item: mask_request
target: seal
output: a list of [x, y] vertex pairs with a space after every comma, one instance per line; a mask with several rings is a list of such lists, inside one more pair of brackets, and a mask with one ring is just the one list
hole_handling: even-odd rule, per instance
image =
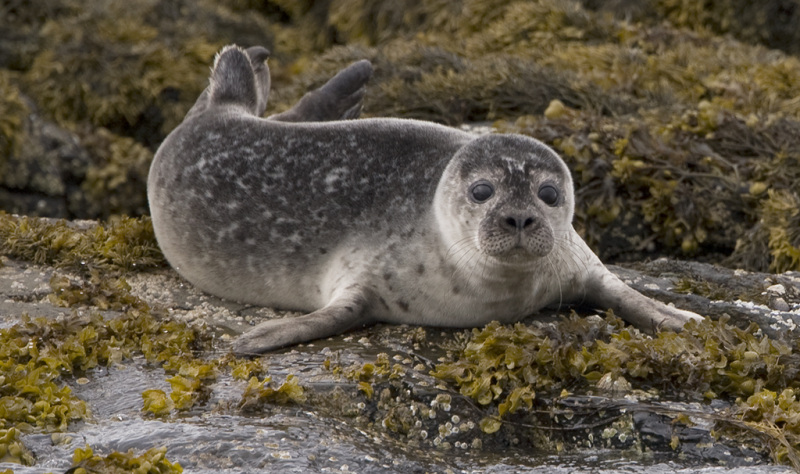
[[309, 314], [265, 321], [235, 340], [233, 350], [237, 355], [253, 355], [379, 322], [449, 327], [475, 327], [496, 320], [506, 323], [517, 321], [549, 305], [572, 302], [608, 309], [644, 330], [677, 329], [699, 316], [645, 297], [611, 274], [575, 231], [571, 223], [575, 204], [571, 175], [566, 165], [552, 149], [531, 137], [509, 134], [474, 136], [452, 128], [421, 121], [384, 118], [335, 121], [334, 116], [352, 117], [361, 97], [351, 98], [364, 85], [366, 66], [355, 63], [284, 115], [294, 122], [260, 118], [265, 102], [263, 66], [250, 51], [229, 45], [217, 56], [207, 91], [198, 100], [203, 102], [163, 141], [154, 158], [148, 180], [148, 194], [156, 237], [168, 261], [188, 281], [211, 294], [248, 303], [301, 311]]

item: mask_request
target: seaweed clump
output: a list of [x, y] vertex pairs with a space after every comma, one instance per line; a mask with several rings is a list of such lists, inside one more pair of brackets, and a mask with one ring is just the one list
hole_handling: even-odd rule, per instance
[[[483, 406], [487, 415], [480, 425], [485, 432], [495, 432], [502, 426], [501, 419], [523, 409], [531, 409], [537, 394], [544, 394], [546, 398], [558, 397], [564, 390], [599, 394], [610, 393], [622, 394], [644, 389], [654, 397], [661, 393], [675, 394], [691, 402], [724, 398], [737, 400], [737, 411], [731, 418], [743, 417], [756, 423], [750, 428], [768, 436], [778, 426], [795, 456], [800, 450], [800, 431], [794, 420], [800, 412], [793, 412], [791, 416], [770, 410], [758, 400], [778, 392], [793, 400], [793, 390], [800, 390], [800, 356], [796, 347], [761, 335], [755, 323], [744, 329], [729, 326], [725, 319], [689, 323], [681, 333], [661, 332], [652, 338], [624, 325], [613, 314], [604, 318], [581, 318], [574, 314], [553, 325], [524, 325], [504, 326], [495, 322], [480, 330], [474, 329], [472, 338], [456, 361], [437, 364], [433, 375], [458, 387], [459, 392]], [[785, 411], [797, 408], [793, 403], [775, 403]], [[781, 451], [772, 451], [776, 461], [786, 461]]]
[[658, 0], [653, 2], [655, 10], [677, 27], [687, 27], [697, 30], [711, 30], [719, 34], [731, 34], [744, 41], [763, 44], [772, 48], [782, 49], [793, 54], [800, 53], [800, 34], [796, 27], [800, 17], [800, 8], [793, 0], [773, 0], [756, 3], [745, 0], [728, 0], [706, 1], [701, 3], [684, 0]]
[[[42, 23], [39, 40], [42, 47], [23, 76], [24, 85], [40, 106], [61, 123], [87, 122], [114, 130], [137, 134], [147, 143], [152, 143], [179, 123], [186, 111], [205, 85], [208, 63], [221, 44], [212, 44], [202, 38], [185, 41], [176, 48], [169, 45], [158, 29], [141, 21], [150, 14], [148, 7], [133, 7], [113, 2], [103, 7], [92, 5], [87, 8], [88, 15], [73, 16], [67, 15]], [[71, 80], [64, 82], [65, 74]]]
[[0, 252], [13, 258], [85, 272], [95, 269], [107, 271], [119, 271], [151, 268], [161, 266], [166, 263], [155, 239], [150, 217], [134, 218], [124, 217], [112, 220], [106, 224], [91, 223], [85, 226], [79, 223], [73, 224], [63, 221], [13, 216], [0, 211]]
[[0, 462], [7, 462], [30, 466], [34, 464], [35, 460], [32, 453], [27, 449], [20, 439], [20, 430], [13, 428], [7, 429], [0, 429]]
[[183, 470], [179, 463], [173, 463], [166, 459], [166, 448], [152, 448], [138, 455], [132, 449], [125, 453], [113, 452], [104, 457], [94, 453], [91, 447], [87, 445], [85, 449], [77, 448], [73, 456], [73, 465], [69, 472], [80, 474], [99, 472], [111, 474], [126, 474], [130, 473], [143, 474], [181, 474]]
[[[793, 465], [796, 469], [800, 469], [800, 391], [796, 388], [786, 388], [779, 393], [769, 390], [763, 390], [751, 396], [744, 401], [739, 400], [737, 404], [737, 415], [747, 427], [760, 434], [765, 439], [776, 462]], [[741, 433], [735, 433], [734, 424], [727, 424], [722, 423], [721, 428], [728, 435], [741, 437]]]
[[168, 398], [164, 391], [157, 389], [146, 390], [142, 394], [144, 412], [151, 413], [158, 418], [170, 414], [172, 410], [187, 411], [206, 400], [209, 392], [208, 385], [217, 379], [217, 372], [220, 364], [218, 360], [205, 361], [197, 358], [186, 352], [170, 354], [168, 359], [160, 357], [166, 372], [174, 375], [166, 379], [172, 388]]
[[299, 385], [297, 376], [290, 374], [282, 384], [275, 388], [271, 384], [272, 378], [268, 376], [261, 380], [256, 377], [251, 377], [242, 396], [240, 408], [244, 410], [251, 410], [265, 403], [285, 405], [288, 404], [303, 404], [307, 399], [304, 388]]

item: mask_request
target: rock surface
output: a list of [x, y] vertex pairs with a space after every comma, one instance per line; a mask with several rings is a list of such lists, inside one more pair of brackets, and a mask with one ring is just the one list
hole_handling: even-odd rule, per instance
[[[437, 360], [461, 345], [470, 331], [381, 325], [269, 354], [262, 360], [273, 380], [284, 380], [290, 373], [298, 377], [309, 399], [300, 406], [276, 406], [249, 411], [237, 408], [245, 383], [224, 375], [217, 379], [205, 404], [158, 420], [142, 413], [142, 391], [149, 389], [169, 390], [163, 370], [136, 358], [107, 368], [95, 369], [85, 379], [65, 379], [79, 397], [89, 403], [93, 416], [88, 422], [72, 425], [67, 433], [54, 435], [30, 434], [22, 438], [36, 458], [36, 467], [24, 468], [0, 463], [0, 469], [13, 466], [14, 472], [34, 473], [66, 470], [73, 449], [88, 444], [100, 451], [142, 449], [166, 445], [169, 459], [180, 463], [188, 472], [239, 472], [260, 469], [300, 472], [319, 469], [334, 472], [476, 472], [698, 472], [743, 473], [791, 472], [786, 468], [766, 465], [764, 454], [711, 436], [708, 417], [729, 408], [725, 402], [707, 404], [663, 402], [628, 396], [625, 391], [591, 396], [575, 395], [552, 401], [551, 409], [583, 417], [579, 428], [560, 433], [513, 423], [494, 434], [483, 433], [477, 424], [481, 416], [474, 403], [429, 374]], [[642, 292], [708, 314], [728, 313], [738, 325], [756, 321], [767, 332], [797, 336], [799, 280], [795, 274], [769, 275], [730, 271], [708, 265], [662, 259], [631, 268], [613, 267], [614, 272]], [[230, 339], [262, 319], [283, 316], [283, 312], [226, 301], [198, 292], [169, 268], [127, 275], [132, 292], [155, 308], [164, 308], [171, 317], [194, 325], [207, 324], [218, 337], [211, 357], [227, 353]], [[90, 307], [62, 308], [49, 302], [51, 277], [64, 271], [4, 258], [0, 271], [0, 329], [14, 325], [22, 314], [55, 318], [99, 309]], [[788, 312], [749, 302], [712, 301], [702, 296], [678, 294], [672, 290], [678, 280], [689, 276], [768, 295], [780, 284]], [[374, 363], [381, 352], [406, 369], [398, 381], [375, 381], [373, 397], [365, 396], [357, 381], [341, 376], [348, 370]], [[418, 426], [404, 435], [386, 428], [398, 411], [411, 406]], [[680, 413], [689, 413], [697, 423], [691, 428], [673, 429], [673, 419]], [[549, 432], [552, 449], [544, 449], [530, 437]], [[540, 316], [546, 319], [555, 316], [555, 310]], [[69, 278], [79, 280], [81, 275], [65, 273]], [[104, 310], [108, 318], [120, 313]], [[338, 373], [330, 365], [343, 368]]]

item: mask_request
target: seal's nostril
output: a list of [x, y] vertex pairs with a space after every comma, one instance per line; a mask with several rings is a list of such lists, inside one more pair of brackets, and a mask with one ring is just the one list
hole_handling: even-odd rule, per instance
[[535, 221], [533, 217], [523, 218], [521, 217], [509, 216], [505, 218], [504, 223], [511, 228], [520, 231], [532, 225]]

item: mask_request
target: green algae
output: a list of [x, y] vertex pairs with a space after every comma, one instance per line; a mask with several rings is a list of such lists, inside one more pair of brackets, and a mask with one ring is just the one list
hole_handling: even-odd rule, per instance
[[234, 379], [241, 380], [248, 380], [252, 377], [262, 377], [266, 375], [267, 370], [262, 359], [238, 359], [234, 358], [227, 364], [231, 369], [231, 374]]
[[613, 317], [598, 321], [574, 315], [558, 323], [555, 329], [526, 325], [504, 326], [494, 323], [481, 330], [473, 330], [473, 337], [457, 362], [438, 365], [434, 375], [457, 385], [460, 392], [482, 405], [507, 402], [517, 407], [515, 390], [522, 387], [554, 394], [568, 387], [580, 386], [593, 387], [607, 374], [625, 378], [631, 385], [646, 389], [668, 390], [675, 393], [688, 386], [694, 387], [685, 396], [700, 399], [723, 395], [748, 396], [761, 389], [779, 389], [796, 386], [799, 382], [793, 378], [800, 368], [792, 346], [760, 335], [756, 324], [744, 329], [728, 326], [725, 321], [693, 323], [680, 333], [662, 332], [651, 338], [631, 328], [621, 326], [621, 321]]
[[87, 445], [85, 449], [77, 448], [73, 456], [73, 464], [69, 472], [80, 474], [99, 472], [111, 474], [125, 474], [129, 473], [144, 474], [178, 474], [183, 472], [183, 468], [177, 463], [173, 463], [166, 459], [166, 448], [152, 448], [138, 455], [132, 449], [125, 453], [113, 452], [105, 456], [95, 454], [91, 447]]
[[84, 272], [94, 269], [110, 271], [120, 271], [158, 267], [166, 263], [157, 245], [150, 220], [146, 217], [136, 219], [125, 217], [114, 219], [105, 224], [92, 223], [87, 226], [74, 225], [67, 222], [47, 219], [13, 216], [0, 211], [0, 252], [10, 257], [37, 263]]
[[[185, 325], [169, 320], [160, 321], [150, 313], [147, 305], [129, 295], [109, 298], [109, 289], [100, 285], [83, 287], [82, 293], [88, 296], [77, 299], [65, 295], [63, 281], [55, 276], [51, 281], [57, 302], [63, 303], [104, 305], [125, 311], [121, 316], [107, 319], [95, 312], [87, 316], [72, 315], [52, 322], [42, 318], [32, 319], [24, 315], [19, 323], [0, 332], [3, 378], [1, 418], [5, 427], [23, 424], [50, 431], [63, 431], [69, 422], [86, 418], [89, 414], [87, 405], [73, 396], [68, 386], [59, 381], [65, 376], [76, 376], [96, 367], [105, 366], [131, 358], [135, 352], [142, 352], [150, 362], [159, 362], [166, 367], [180, 365], [180, 359], [193, 352], [196, 344], [201, 344], [196, 332]], [[200, 378], [207, 376], [207, 372], [188, 366], [183, 373]], [[116, 283], [116, 292], [128, 292], [124, 281]]]
[[163, 417], [169, 415], [170, 413], [175, 407], [173, 400], [162, 390], [156, 389], [149, 389], [142, 392], [143, 406], [143, 411], [151, 413], [157, 417]]

